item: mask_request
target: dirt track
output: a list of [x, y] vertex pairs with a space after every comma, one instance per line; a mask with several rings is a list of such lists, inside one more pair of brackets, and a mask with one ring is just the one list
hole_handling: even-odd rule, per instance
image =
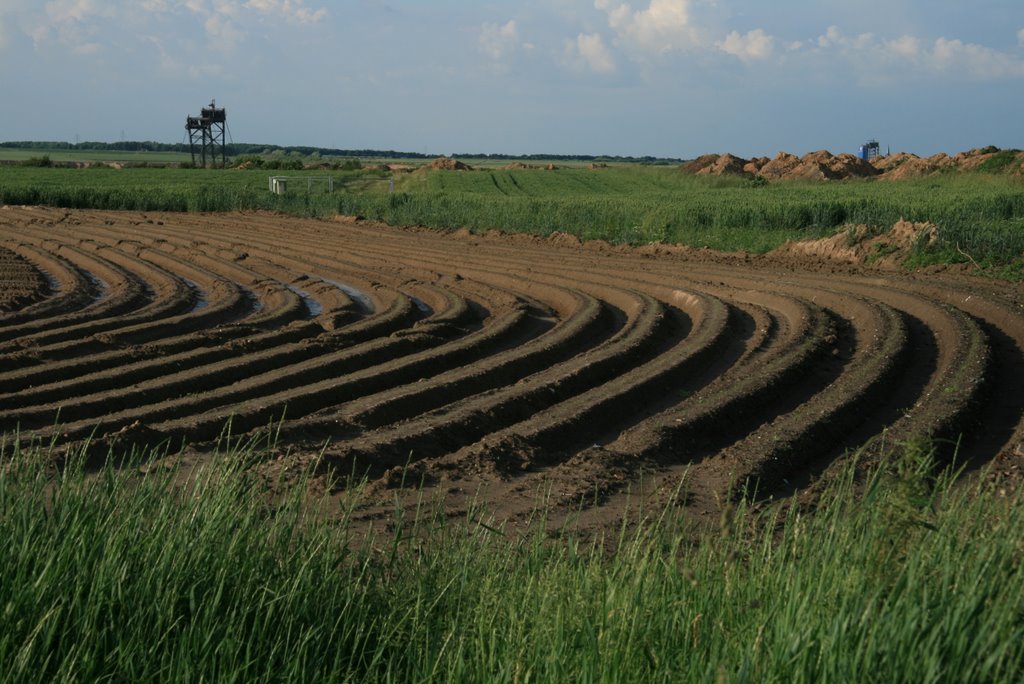
[[137, 443], [215, 441], [230, 417], [234, 434], [261, 429], [284, 415], [276, 460], [258, 467], [276, 473], [321, 457], [319, 469], [369, 475], [369, 496], [359, 516], [383, 516], [394, 495], [417, 497], [404, 483], [444, 496], [450, 514], [460, 515], [477, 495], [500, 517], [514, 522], [528, 518], [541, 491], [560, 515], [579, 508], [583, 524], [604, 525], [620, 516], [626, 505], [678, 503], [708, 516], [741, 483], [757, 480], [763, 492], [787, 494], [884, 430], [890, 442], [921, 434], [962, 441], [960, 454], [975, 465], [1024, 461], [1024, 298], [1022, 287], [938, 273], [912, 276], [792, 257], [756, 258], [653, 248], [632, 250], [560, 239], [405, 231], [353, 220], [311, 221], [267, 215], [171, 215], [0, 207], [0, 430], [51, 434], [57, 419], [68, 441], [95, 434]]

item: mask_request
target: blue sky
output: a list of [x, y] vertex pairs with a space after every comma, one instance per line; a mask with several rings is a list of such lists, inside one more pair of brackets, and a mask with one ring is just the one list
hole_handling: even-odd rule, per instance
[[853, 151], [868, 137], [878, 138], [884, 147], [924, 154], [983, 146], [1024, 147], [1024, 0], [614, 0], [338, 0], [0, 0], [0, 140], [184, 140], [184, 119], [214, 98], [227, 109], [231, 138], [239, 142], [388, 149], [434, 153], [481, 152], [646, 155], [682, 157], [728, 151], [745, 156], [818, 150]]

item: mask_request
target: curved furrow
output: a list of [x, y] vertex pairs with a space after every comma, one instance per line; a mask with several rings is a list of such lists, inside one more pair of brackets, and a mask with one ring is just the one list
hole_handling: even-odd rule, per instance
[[547, 465], [557, 459], [564, 459], [562, 452], [606, 440], [608, 434], [617, 437], [620, 431], [647, 418], [647, 406], [668, 394], [690, 393], [711, 381], [713, 377], [703, 372], [725, 348], [730, 335], [736, 332], [739, 314], [719, 300], [704, 296], [690, 295], [701, 302], [686, 308], [694, 326], [691, 335], [671, 341], [669, 348], [654, 358], [612, 378], [601, 385], [579, 393], [525, 421], [489, 435], [486, 440], [468, 449], [471, 458], [497, 459], [509, 451], [504, 445], [509, 444], [517, 452], [525, 448], [534, 454], [529, 465]]
[[[159, 385], [160, 379], [175, 373], [193, 374], [197, 368], [204, 368], [204, 377], [193, 378], [191, 382], [195, 387], [208, 387], [208, 380], [240, 372], [223, 369], [241, 367], [249, 374], [260, 368], [282, 363], [281, 359], [305, 360], [320, 354], [393, 334], [410, 325], [420, 317], [396, 292], [377, 292], [378, 306], [388, 303], [387, 308], [375, 315], [326, 335], [322, 327], [311, 323], [293, 324], [286, 329], [265, 332], [236, 324], [160, 340], [153, 344], [51, 363], [41, 368], [0, 374], [0, 387], [10, 388], [11, 394], [0, 396], [0, 410], [53, 403], [36, 410], [34, 421], [48, 424], [45, 414], [52, 416], [59, 406], [68, 404], [71, 398], [128, 387], [153, 380]], [[62, 380], [71, 374], [78, 376], [74, 381]]]
[[[760, 454], [765, 432], [778, 421], [827, 403], [824, 399], [855, 375], [872, 375], [867, 366], [880, 360], [898, 369], [901, 359], [886, 356], [887, 347], [878, 347], [884, 339], [891, 349], [902, 350], [902, 320], [896, 311], [876, 303], [818, 289], [818, 300], [825, 299], [831, 310], [794, 298], [787, 310], [792, 329], [784, 353], [758, 355], [765, 365], [738, 369], [742, 375], [688, 397], [670, 412], [659, 414], [616, 443], [586, 449], [557, 466], [561, 471], [578, 470], [576, 477], [556, 476], [556, 481], [565, 482], [555, 496], [560, 503], [577, 507], [584, 501], [600, 504], [632, 484], [642, 472], [648, 487], [653, 487], [655, 507], [670, 504], [678, 491], [680, 477], [698, 471], [699, 484], [689, 488], [688, 496], [715, 501], [716, 490], [724, 489], [736, 467], [729, 454]], [[875, 350], [858, 347], [858, 330], [861, 337], [868, 332], [876, 342]], [[519, 477], [518, 487], [528, 486], [528, 478]], [[885, 376], [875, 376], [878, 387], [885, 384]], [[695, 460], [714, 455], [709, 459], [693, 467]], [[857, 353], [849, 361], [842, 358], [856, 349]], [[836, 310], [844, 311], [845, 319], [837, 316]]]
[[611, 450], [633, 452], [636, 456], [668, 463], [687, 463], [723, 448], [738, 437], [755, 429], [773, 415], [786, 410], [787, 406], [815, 393], [835, 378], [835, 373], [821, 367], [831, 361], [839, 339], [835, 318], [824, 309], [801, 299], [794, 298], [778, 303], [785, 308], [775, 309], [786, 313], [786, 330], [773, 350], [739, 362], [706, 387], [690, 396], [678, 406], [658, 414], [626, 435], [619, 444], [608, 445]]
[[[336, 365], [335, 374], [326, 379], [310, 382], [271, 394], [261, 394], [265, 388], [257, 388], [255, 400], [247, 398], [254, 393], [245, 387], [232, 392], [234, 399], [243, 403], [227, 404], [198, 418], [185, 417], [154, 424], [152, 428], [157, 431], [194, 441], [203, 441], [215, 438], [229, 419], [234, 430], [243, 432], [264, 426], [274, 419], [287, 419], [280, 428], [284, 435], [294, 435], [294, 421], [360, 396], [399, 385], [415, 383], [430, 377], [432, 373], [467, 362], [489, 352], [492, 346], [503, 346], [537, 334], [543, 329], [524, 307], [504, 312], [479, 332], [451, 341], [426, 333], [409, 332], [386, 341], [367, 343], [365, 349], [355, 348], [345, 359], [328, 360]], [[348, 361], [350, 357], [367, 362], [361, 366]], [[315, 360], [318, 368], [326, 362], [323, 358]]]
[[304, 305], [298, 295], [277, 280], [268, 278], [252, 270], [225, 259], [207, 254], [202, 250], [191, 246], [185, 247], [166, 241], [157, 245], [157, 249], [168, 252], [184, 262], [206, 271], [226, 281], [242, 287], [256, 299], [252, 306], [255, 311], [245, 319], [245, 324], [257, 327], [270, 328], [284, 325], [303, 316], [306, 310]]
[[52, 295], [16, 312], [6, 313], [0, 317], [0, 332], [8, 327], [28, 321], [44, 320], [50, 317], [63, 316], [87, 306], [95, 297], [91, 281], [64, 259], [37, 247], [20, 241], [6, 240], [4, 246], [30, 263], [47, 278]]
[[381, 470], [406, 462], [436, 456], [476, 442], [488, 434], [526, 419], [592, 387], [600, 385], [642, 363], [660, 350], [665, 341], [690, 329], [690, 321], [680, 310], [671, 309], [649, 295], [632, 292], [635, 302], [624, 326], [605, 343], [572, 359], [553, 365], [542, 372], [524, 378], [511, 386], [487, 392], [443, 407], [401, 424], [373, 432], [326, 451], [324, 466], [337, 468], [342, 472], [351, 472], [354, 467]]
[[41, 273], [27, 261], [8, 249], [0, 246], [0, 322], [7, 315], [15, 314], [20, 310], [44, 298], [49, 290], [45, 280]]
[[[0, 300], [0, 432], [22, 428], [70, 442], [97, 432], [97, 453], [118, 440], [125, 445], [167, 440], [196, 443], [198, 458], [231, 419], [234, 435], [277, 424], [281, 450], [259, 466], [271, 474], [321, 456], [324, 469], [371, 476], [371, 485], [356, 514], [371, 518], [382, 511], [378, 501], [421, 497], [417, 489], [388, 489], [408, 480], [441, 495], [449, 515], [465, 510], [475, 492], [504, 520], [530, 516], [537, 491], [549, 491], [554, 519], [600, 527], [618, 519], [634, 491], [645, 506], [680, 506], [698, 519], [715, 519], [724, 494], [756, 481], [766, 494], [785, 495], [815, 479], [830, 480], [850, 447], [875, 444], [922, 437], [961, 440], [960, 459], [979, 465], [1019, 458], [1024, 447], [1024, 289], [950, 274], [918, 275], [804, 264], [771, 257], [738, 257], [683, 250], [562, 244], [530, 236], [449, 234], [348, 220], [316, 221], [263, 213], [223, 216], [7, 208], [0, 219], [0, 279], [7, 261], [12, 284], [30, 294]], [[18, 269], [19, 262], [40, 274], [34, 286]], [[365, 490], [340, 488], [335, 495], [350, 498]], [[685, 476], [687, 497], [675, 496]], [[58, 409], [66, 426], [53, 428]]]
[[[738, 334], [722, 341], [727, 351], [730, 340], [734, 348], [724, 354], [720, 364], [710, 364], [706, 386], [695, 391], [686, 391], [670, 402], [637, 401], [638, 407], [650, 406], [650, 415], [603, 446], [598, 444], [564, 454], [552, 468], [550, 450], [554, 445], [512, 434], [503, 439], [440, 461], [434, 468], [443, 471], [475, 462], [476, 469], [496, 474], [499, 482], [485, 484], [489, 496], [516, 503], [506, 504], [507, 515], [528, 517], [536, 504], [522, 497], [521, 492], [542, 490], [550, 479], [563, 483], [548, 496], [574, 508], [576, 515], [588, 516], [590, 505], [635, 485], [639, 474], [649, 487], [652, 480], [671, 490], [693, 460], [737, 439], [737, 435], [752, 431], [765, 420], [766, 412], [784, 410], [786, 391], [813, 394], [835, 375], [814, 370], [837, 344], [834, 319], [826, 310], [799, 299], [717, 288], [716, 295], [732, 301], [733, 318], [743, 305], [759, 302], [749, 312], [748, 343], [736, 345]], [[774, 309], [759, 309], [762, 303], [771, 303]], [[517, 477], [506, 483], [511, 472]]]
[[[131, 388], [103, 392], [53, 404], [0, 413], [4, 423], [17, 421], [23, 425], [45, 426], [52, 422], [57, 411], [61, 409], [61, 420], [69, 422], [61, 427], [62, 432], [71, 435], [85, 435], [96, 427], [98, 417], [103, 431], [115, 430], [137, 421], [162, 421], [178, 416], [192, 416], [247, 397], [259, 390], [274, 392], [285, 386], [300, 386], [346, 365], [355, 367], [411, 349], [420, 341], [413, 338], [386, 338], [383, 344], [375, 339], [382, 323], [390, 322], [400, 329], [415, 319], [415, 310], [408, 298], [395, 297], [390, 308], [377, 318], [366, 321], [376, 324], [370, 329], [353, 327], [347, 335], [335, 336], [330, 345], [295, 344], [269, 348], [262, 353], [233, 355], [202, 367], [203, 372], [197, 378], [194, 365], [135, 384]], [[362, 343], [363, 348], [345, 346], [342, 339], [353, 345], [368, 337], [372, 341]]]
[[99, 353], [113, 347], [140, 344], [171, 335], [179, 335], [233, 320], [249, 313], [254, 305], [250, 294], [237, 285], [200, 269], [166, 256], [143, 254], [144, 258], [151, 258], [162, 267], [180, 275], [187, 274], [201, 284], [206, 295], [203, 306], [181, 314], [169, 316], [156, 316], [154, 320], [136, 323], [82, 338], [73, 339], [36, 348], [33, 352], [48, 361]]
[[483, 363], [470, 364], [475, 358], [444, 372], [434, 371], [430, 376], [414, 384], [409, 383], [359, 397], [328, 413], [321, 413], [287, 427], [294, 431], [311, 431], [317, 434], [329, 434], [339, 424], [344, 435], [353, 424], [362, 429], [375, 429], [391, 423], [406, 420], [449, 403], [511, 384], [600, 344], [606, 337], [614, 334], [610, 311], [595, 298], [579, 291], [568, 291], [572, 305], [554, 303], [561, 321], [552, 325], [542, 316], [536, 317], [540, 325], [536, 335], [512, 348], [499, 351], [486, 357]]
[[[269, 395], [261, 415], [281, 414], [285, 406], [297, 407], [314, 401], [321, 386], [331, 387], [333, 380], [323, 380], [381, 363], [397, 356], [407, 356], [422, 348], [441, 344], [461, 326], [471, 326], [474, 314], [463, 298], [421, 283], [410, 287], [411, 291], [434, 304], [436, 311], [410, 328], [397, 330], [390, 336], [346, 349], [339, 343], [343, 337], [352, 340], [356, 327], [334, 337], [330, 346], [301, 346], [288, 349], [276, 349], [264, 354], [249, 354], [242, 360], [227, 361], [204, 368], [202, 379], [191, 378], [191, 370], [137, 386], [119, 396], [75, 400], [73, 411], [89, 411], [97, 417], [101, 408], [127, 404], [135, 407], [105, 417], [104, 429], [139, 420], [157, 421], [178, 415], [192, 416], [201, 411], [212, 412], [204, 419], [187, 418], [189, 435], [200, 434], [204, 422], [212, 424], [217, 431], [237, 411], [234, 402]], [[408, 299], [395, 299], [394, 311], [379, 318], [408, 323], [416, 315]], [[495, 325], [492, 337], [507, 335], [523, 316], [516, 316]], [[137, 404], [186, 390], [191, 394], [206, 391], [201, 397], [179, 397], [141, 406]], [[264, 420], [245, 413], [235, 417], [236, 425], [255, 419], [254, 427], [265, 424]], [[33, 412], [38, 420], [52, 414], [53, 407], [44, 407]], [[83, 426], [75, 424], [62, 428], [67, 432], [77, 432]], [[61, 418], [81, 420], [78, 414], [65, 412]], [[213, 409], [228, 404], [222, 412]], [[26, 411], [19, 413], [24, 423]]]
[[[993, 289], [990, 281], [966, 282], [948, 282], [938, 278], [924, 280], [913, 279], [902, 288], [906, 291], [941, 303], [971, 317], [986, 338], [989, 369], [979, 396], [969, 401], [975, 415], [968, 416], [961, 435], [957, 437], [959, 461], [973, 468], [1000, 458], [1011, 459], [1024, 455], [1024, 392], [1019, 391], [1024, 385], [1024, 291], [1019, 287]], [[961, 380], [954, 379], [948, 386], [954, 388], [969, 385], [969, 377]], [[977, 343], [976, 334], [972, 334], [973, 341]], [[953, 367], [964, 362], [952, 362]]]
[[313, 274], [308, 273], [308, 265], [299, 264], [297, 269], [285, 265], [290, 259], [279, 257], [277, 262], [263, 257], [252, 257], [248, 255], [239, 258], [239, 263], [249, 266], [255, 271], [276, 279], [290, 287], [303, 299], [312, 318], [326, 330], [333, 330], [357, 318], [359, 309], [352, 298], [337, 287]]
[[859, 342], [858, 353], [863, 362], [851, 365], [842, 382], [834, 384], [805, 404], [777, 419], [746, 439], [721, 452], [717, 457], [730, 474], [729, 487], [734, 494], [757, 491], [761, 493], [771, 492], [786, 484], [791, 477], [813, 463], [815, 459], [841, 448], [858, 446], [848, 439], [862, 425], [871, 425], [872, 410], [882, 404], [899, 379], [913, 350], [903, 315], [886, 304], [878, 304], [886, 316], [873, 339]]
[[[0, 339], [14, 345], [40, 347], [71, 339], [88, 336], [120, 326], [130, 313], [146, 307], [150, 300], [147, 295], [145, 285], [134, 274], [99, 256], [89, 254], [74, 246], [66, 245], [55, 245], [53, 252], [62, 256], [88, 278], [99, 295], [92, 305], [58, 319], [37, 320], [0, 329]], [[0, 344], [0, 349], [7, 345]]]

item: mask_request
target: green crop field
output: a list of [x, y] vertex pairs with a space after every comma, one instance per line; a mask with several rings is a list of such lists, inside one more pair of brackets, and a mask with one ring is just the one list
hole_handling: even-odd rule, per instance
[[[969, 260], [1012, 276], [1018, 272], [1024, 248], [1024, 178], [982, 173], [944, 175], [905, 181], [786, 182], [762, 184], [739, 178], [690, 176], [667, 166], [620, 165], [594, 169], [583, 168], [453, 171], [424, 170], [394, 175], [395, 192], [390, 192], [387, 171], [302, 171], [106, 168], [83, 169], [0, 167], [0, 203], [87, 208], [184, 211], [274, 210], [307, 216], [359, 215], [397, 225], [421, 225], [445, 230], [465, 227], [478, 232], [495, 229], [543, 235], [558, 231], [619, 244], [674, 243], [724, 250], [769, 251], [787, 240], [827, 236], [850, 225], [866, 225], [883, 232], [900, 219], [932, 222], [938, 225], [938, 242], [914, 254], [913, 264]], [[267, 191], [268, 176], [281, 173], [297, 178], [283, 197]], [[321, 183], [308, 192], [303, 176], [334, 176], [336, 192], [328, 194]]]

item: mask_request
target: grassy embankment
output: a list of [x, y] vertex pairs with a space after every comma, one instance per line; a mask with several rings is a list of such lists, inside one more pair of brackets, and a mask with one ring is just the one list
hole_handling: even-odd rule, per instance
[[952, 487], [947, 477], [935, 478], [926, 452], [910, 446], [856, 487], [850, 474], [838, 480], [813, 514], [737, 508], [723, 518], [721, 530], [694, 543], [684, 522], [662, 517], [622, 536], [616, 555], [566, 534], [546, 535], [538, 524], [524, 537], [488, 526], [478, 510], [462, 522], [396, 509], [393, 528], [359, 544], [343, 518], [311, 515], [311, 503], [298, 497], [270, 506], [264, 486], [240, 466], [262, 456], [253, 444], [226, 452], [186, 480], [182, 472], [107, 469], [87, 477], [75, 466], [55, 475], [46, 448], [5, 444], [0, 482], [0, 681], [100, 680], [333, 681], [395, 680], [400, 681], [1016, 681], [1024, 677], [1024, 516], [1019, 493], [1004, 496], [995, 488]]
[[[789, 182], [760, 185], [741, 179], [686, 176], [673, 167], [615, 166], [599, 169], [435, 171], [396, 175], [396, 193], [390, 194], [382, 171], [270, 172], [263, 170], [108, 169], [0, 168], [0, 202], [86, 208], [187, 211], [276, 210], [298, 215], [327, 216], [337, 213], [359, 215], [397, 225], [422, 225], [442, 229], [466, 227], [478, 232], [495, 229], [545, 235], [558, 231], [618, 243], [641, 244], [659, 241], [725, 250], [768, 251], [788, 240], [830, 235], [849, 225], [865, 224], [882, 233], [900, 218], [938, 224], [938, 243], [917, 246], [908, 265], [970, 261], [1006, 277], [1021, 277], [1024, 252], [1024, 179], [997, 173], [968, 173], [897, 182], [867, 180], [836, 183]], [[266, 180], [272, 172], [295, 176], [332, 174], [340, 189], [328, 195], [320, 185], [310, 194], [300, 179], [284, 197], [269, 194]]]

